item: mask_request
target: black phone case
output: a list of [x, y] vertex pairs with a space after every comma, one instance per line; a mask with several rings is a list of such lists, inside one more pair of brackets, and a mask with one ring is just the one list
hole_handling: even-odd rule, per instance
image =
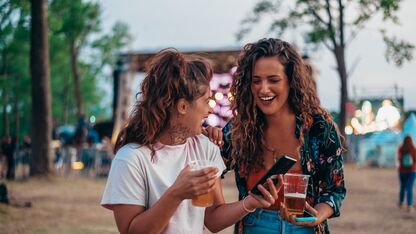
[[[256, 184], [250, 192], [257, 195], [261, 195], [261, 191], [257, 188], [259, 184], [260, 184], [264, 185], [269, 177], [274, 176], [272, 175], [285, 174], [297, 161], [297, 160], [288, 156], [284, 155], [273, 165], [270, 169]], [[272, 181], [276, 184], [277, 182], [277, 177], [275, 182], [275, 180]]]

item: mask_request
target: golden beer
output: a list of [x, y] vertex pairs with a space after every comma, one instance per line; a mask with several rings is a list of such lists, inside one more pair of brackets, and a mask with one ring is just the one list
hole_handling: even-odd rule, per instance
[[192, 199], [192, 205], [202, 207], [209, 207], [213, 205], [214, 199], [214, 190], [211, 190], [211, 191], [205, 194], [199, 195], [193, 198]]
[[296, 193], [287, 193], [285, 194], [284, 195], [284, 203], [286, 207], [289, 214], [292, 215], [303, 215], [305, 207], [305, 204], [306, 194]]

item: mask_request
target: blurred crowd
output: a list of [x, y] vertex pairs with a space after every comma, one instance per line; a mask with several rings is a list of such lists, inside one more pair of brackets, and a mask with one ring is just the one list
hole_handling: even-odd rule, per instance
[[24, 179], [28, 177], [30, 172], [31, 145], [31, 140], [30, 136], [25, 136], [22, 143], [20, 144], [17, 143], [16, 137], [10, 136], [4, 136], [1, 138], [0, 159], [0, 179], [6, 179], [10, 180], [15, 179]]
[[[67, 176], [74, 172], [79, 172], [93, 177], [106, 176], [109, 170], [113, 156], [113, 147], [109, 137], [105, 136], [100, 137], [98, 133], [93, 128], [92, 124], [88, 122], [85, 116], [81, 116], [76, 124], [75, 129], [70, 131], [66, 128], [54, 128], [52, 135], [53, 140], [52, 142], [53, 156], [50, 160], [55, 173]], [[12, 136], [4, 136], [1, 138], [0, 159], [0, 179], [15, 180], [24, 180], [30, 176], [30, 167], [33, 162], [31, 144], [31, 137], [26, 135], [21, 143], [18, 143], [17, 138]]]

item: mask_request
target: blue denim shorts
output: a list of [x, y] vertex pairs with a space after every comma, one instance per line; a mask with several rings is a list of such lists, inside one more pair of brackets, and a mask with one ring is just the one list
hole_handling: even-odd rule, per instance
[[294, 225], [286, 221], [282, 220], [281, 216], [279, 211], [275, 211], [262, 209], [256, 209], [256, 211], [245, 216], [243, 220], [243, 233], [246, 234], [273, 234], [314, 234], [315, 232], [314, 228]]

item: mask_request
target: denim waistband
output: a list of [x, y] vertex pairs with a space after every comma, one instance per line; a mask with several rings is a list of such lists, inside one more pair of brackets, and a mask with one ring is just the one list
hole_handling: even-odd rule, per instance
[[269, 210], [257, 208], [254, 212], [249, 214], [244, 218], [243, 223], [244, 227], [243, 228], [243, 233], [258, 234], [256, 233], [267, 234], [289, 234], [293, 233], [302, 234], [314, 234], [314, 228], [299, 226], [294, 225], [286, 221], [282, 220], [280, 215], [280, 211]]
[[252, 214], [257, 216], [264, 220], [273, 221], [281, 221], [280, 211], [276, 211], [264, 209], [258, 208]]

